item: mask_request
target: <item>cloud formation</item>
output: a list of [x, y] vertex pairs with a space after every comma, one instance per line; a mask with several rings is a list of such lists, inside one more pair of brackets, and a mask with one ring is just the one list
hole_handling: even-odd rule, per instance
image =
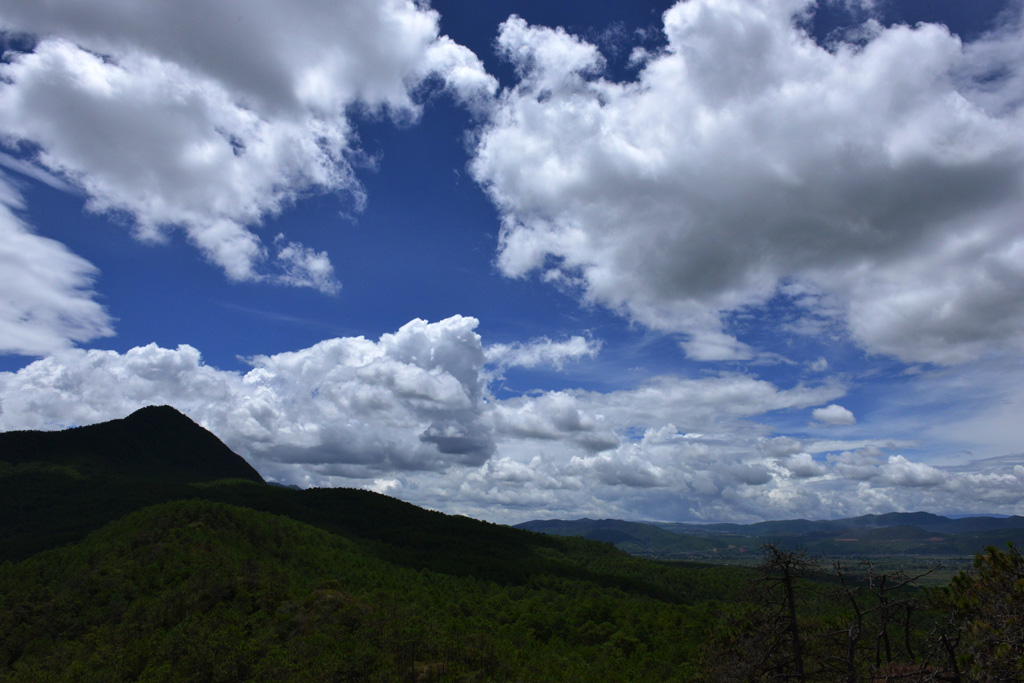
[[[120, 353], [70, 347], [111, 333], [112, 321], [92, 292], [97, 269], [58, 243], [33, 234], [15, 186], [0, 180], [0, 352], [51, 354], [15, 372], [0, 373], [0, 429], [55, 428], [117, 418], [147, 404], [171, 403], [211, 429], [269, 477], [291, 484], [363, 486], [433, 508], [502, 521], [548, 516], [731, 520], [849, 515], [894, 510], [1019, 512], [1024, 463], [1004, 454], [1019, 451], [1024, 278], [1024, 38], [1019, 16], [969, 44], [935, 25], [884, 27], [870, 20], [819, 45], [804, 31], [812, 0], [687, 0], [664, 14], [664, 49], [633, 51], [634, 80], [611, 82], [601, 50], [576, 36], [511, 17], [500, 29], [496, 47], [515, 68], [517, 82], [501, 93], [474, 54], [440, 33], [437, 13], [412, 0], [354, 0], [317, 8], [259, 0], [240, 10], [227, 0], [146, 3], [8, 0], [0, 9], [0, 28], [32, 33], [35, 43], [0, 62], [0, 123], [5, 167], [60, 189], [83, 190], [91, 210], [127, 215], [140, 238], [159, 241], [178, 228], [233, 280], [262, 280], [334, 293], [341, 287], [328, 254], [282, 235], [259, 235], [258, 226], [309, 193], [338, 192], [359, 207], [365, 199], [356, 173], [366, 160], [352, 126], [359, 115], [414, 123], [428, 94], [444, 89], [479, 116], [471, 171], [502, 213], [497, 266], [510, 278], [532, 275], [657, 331], [682, 334], [680, 345], [694, 361], [780, 362], [743, 336], [740, 320], [757, 318], [750, 331], [855, 341], [865, 350], [928, 365], [896, 380], [857, 378], [841, 355], [805, 362], [801, 382], [759, 378], [748, 371], [662, 374], [613, 390], [497, 391], [504, 371], [559, 370], [596, 359], [603, 342], [585, 335], [484, 345], [473, 317], [411, 322], [378, 339], [336, 338], [288, 353], [251, 357], [247, 373], [207, 366], [198, 348], [143, 346]], [[869, 15], [868, 0], [821, 0], [846, 6]]]
[[499, 107], [480, 135], [471, 170], [503, 214], [498, 267], [511, 278], [538, 272], [546, 279], [576, 286], [586, 301], [600, 303], [652, 329], [686, 333], [685, 350], [696, 360], [745, 360], [754, 352], [728, 329], [727, 314], [754, 311], [776, 296], [789, 297], [794, 287], [840, 307], [810, 308], [808, 325], [838, 315], [860, 346], [910, 362], [958, 364], [997, 349], [1023, 349], [1024, 237], [1024, 100], [1020, 96], [1024, 38], [1019, 17], [968, 45], [941, 25], [883, 26], [869, 19], [845, 41], [820, 45], [802, 28], [814, 0], [752, 3], [746, 0], [691, 0], [676, 4], [664, 14], [665, 48], [656, 53], [635, 52], [636, 80], [615, 83], [602, 76], [604, 61], [597, 49], [577, 37], [511, 17], [499, 30], [498, 49], [516, 68], [520, 81], [502, 93]]
[[457, 317], [431, 324], [417, 319], [375, 342], [359, 337], [326, 340], [301, 351], [251, 358], [252, 370], [244, 374], [218, 370], [203, 363], [198, 349], [185, 345], [169, 350], [152, 344], [125, 352], [69, 350], [31, 364], [17, 373], [1, 376], [2, 428], [50, 428], [112, 419], [151, 403], [170, 403], [194, 417], [259, 466], [294, 466], [298, 472], [308, 467], [308, 477], [325, 476], [355, 477], [390, 471], [442, 470], [453, 464], [480, 465], [494, 452], [493, 437], [482, 421], [484, 409], [483, 354], [474, 319]]
[[837, 404], [831, 404], [825, 407], [816, 409], [812, 412], [813, 419], [827, 425], [845, 425], [847, 426], [856, 424], [856, 419], [853, 413], [849, 410]]
[[9, 54], [0, 67], [0, 126], [7, 141], [34, 155], [35, 163], [85, 190], [92, 211], [128, 213], [141, 239], [162, 240], [169, 229], [181, 228], [205, 256], [234, 280], [265, 280], [334, 292], [339, 288], [327, 255], [283, 238], [268, 245], [252, 229], [306, 193], [345, 192], [358, 208], [365, 199], [352, 165], [363, 162], [349, 117], [357, 109], [406, 121], [415, 120], [421, 108], [412, 94], [430, 79], [474, 107], [496, 87], [472, 52], [439, 34], [437, 13], [411, 0], [367, 0], [302, 6], [269, 0], [239, 6], [227, 1], [148, 2], [144, 5], [106, 0], [57, 3], [13, 0], [0, 8], [0, 29], [31, 34], [38, 40], [30, 52]]
[[0, 170], [0, 265], [3, 274], [0, 278], [0, 353], [12, 353], [41, 356], [67, 347], [76, 342], [83, 342], [113, 334], [112, 321], [106, 311], [95, 299], [93, 284], [98, 272], [92, 264], [71, 252], [59, 242], [34, 234], [30, 227], [15, 213], [24, 207], [22, 196]]
[[528, 343], [496, 344], [489, 346], [485, 352], [488, 363], [495, 365], [502, 369], [514, 367], [534, 368], [543, 365], [549, 365], [561, 370], [566, 361], [579, 360], [586, 357], [593, 358], [598, 354], [602, 345], [600, 341], [576, 335], [562, 341], [553, 341], [547, 338], [536, 339]]
[[781, 434], [771, 425], [772, 415], [841, 414], [834, 403], [847, 389], [835, 380], [786, 388], [738, 373], [696, 378], [666, 375], [615, 392], [564, 390], [495, 399], [487, 384], [494, 375], [474, 318], [456, 316], [436, 323], [414, 320], [375, 341], [359, 337], [328, 339], [303, 350], [250, 358], [251, 369], [245, 373], [220, 370], [204, 363], [198, 350], [186, 344], [170, 350], [152, 344], [124, 352], [65, 349], [12, 373], [0, 373], [0, 429], [54, 429], [121, 417], [144, 405], [168, 403], [186, 412], [251, 461], [266, 477], [307, 486], [359, 486], [388, 493], [424, 506], [499, 521], [581, 515], [680, 520], [748, 520], [793, 517], [827, 517], [902, 509], [1011, 511], [1018, 504], [1024, 466], [1003, 459], [947, 469], [898, 452], [910, 443], [885, 438], [823, 441], [802, 434]]

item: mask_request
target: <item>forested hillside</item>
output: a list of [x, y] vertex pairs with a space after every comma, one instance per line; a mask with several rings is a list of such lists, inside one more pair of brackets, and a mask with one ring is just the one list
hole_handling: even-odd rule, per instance
[[[248, 476], [237, 455], [174, 410], [150, 410], [113, 423], [48, 435], [25, 433], [0, 436], [0, 592], [0, 681], [338, 681], [456, 681], [1013, 680], [1024, 673], [1024, 563], [1016, 550], [991, 550], [946, 590], [925, 591], [905, 572], [867, 564], [826, 565], [802, 553], [765, 546], [758, 569], [648, 560], [630, 556], [607, 542], [553, 536], [432, 512], [371, 492], [341, 489], [291, 490]], [[192, 449], [179, 461], [169, 444], [177, 442]], [[158, 435], [162, 445], [147, 452], [147, 435]], [[107, 446], [97, 434], [120, 439]]]
[[579, 543], [538, 551], [543, 567], [522, 581], [500, 581], [396, 564], [362, 543], [280, 516], [220, 503], [193, 501], [163, 504], [130, 514], [75, 545], [42, 553], [23, 562], [0, 567], [0, 670], [7, 681], [233, 680], [300, 681], [355, 680], [686, 680], [696, 674], [700, 641], [710, 633], [716, 612], [707, 595], [730, 595], [734, 577], [707, 570], [645, 567], [602, 545]]

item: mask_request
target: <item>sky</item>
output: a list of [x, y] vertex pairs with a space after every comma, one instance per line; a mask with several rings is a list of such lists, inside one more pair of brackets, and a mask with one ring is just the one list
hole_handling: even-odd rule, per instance
[[123, 417], [144, 405], [170, 404], [208, 428], [274, 483], [371, 489], [432, 509], [499, 522], [586, 517], [699, 522], [838, 517], [918, 509], [943, 514], [1024, 514], [1024, 41], [1022, 0], [695, 0], [670, 1], [270, 0], [5, 0], [0, 18], [0, 430], [59, 429]]

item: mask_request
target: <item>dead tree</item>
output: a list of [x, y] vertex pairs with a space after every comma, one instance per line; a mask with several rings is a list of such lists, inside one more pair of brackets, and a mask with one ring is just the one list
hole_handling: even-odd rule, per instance
[[[914, 644], [914, 615], [924, 609], [912, 591], [912, 586], [934, 571], [938, 566], [910, 576], [902, 568], [894, 572], [878, 572], [872, 562], [861, 562], [863, 580], [859, 583], [851, 581], [850, 570], [837, 561], [832, 567], [852, 612], [845, 634], [846, 642], [843, 671], [848, 683], [858, 681], [862, 670], [869, 671], [873, 680], [935, 680], [924, 675], [936, 673], [937, 667], [928, 661], [930, 656]], [[871, 642], [865, 646], [859, 644], [863, 635], [871, 635]], [[865, 653], [871, 662], [863, 662]], [[884, 673], [898, 670], [900, 674]]]
[[803, 551], [782, 551], [776, 543], [767, 543], [761, 546], [764, 557], [761, 567], [761, 580], [765, 586], [764, 594], [770, 611], [774, 616], [774, 627], [764, 661], [766, 672], [772, 678], [787, 680], [808, 681], [805, 665], [804, 646], [798, 614], [796, 591], [797, 580], [806, 574], [813, 564]]

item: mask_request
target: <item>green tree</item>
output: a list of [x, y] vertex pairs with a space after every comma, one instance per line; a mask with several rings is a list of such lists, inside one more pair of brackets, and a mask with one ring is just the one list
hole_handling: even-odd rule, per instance
[[943, 636], [948, 640], [959, 640], [959, 668], [968, 680], [986, 682], [1024, 681], [1024, 559], [1019, 548], [1009, 543], [1006, 552], [992, 546], [975, 558], [973, 571], [960, 573], [941, 594], [939, 603], [952, 613], [958, 633]]

